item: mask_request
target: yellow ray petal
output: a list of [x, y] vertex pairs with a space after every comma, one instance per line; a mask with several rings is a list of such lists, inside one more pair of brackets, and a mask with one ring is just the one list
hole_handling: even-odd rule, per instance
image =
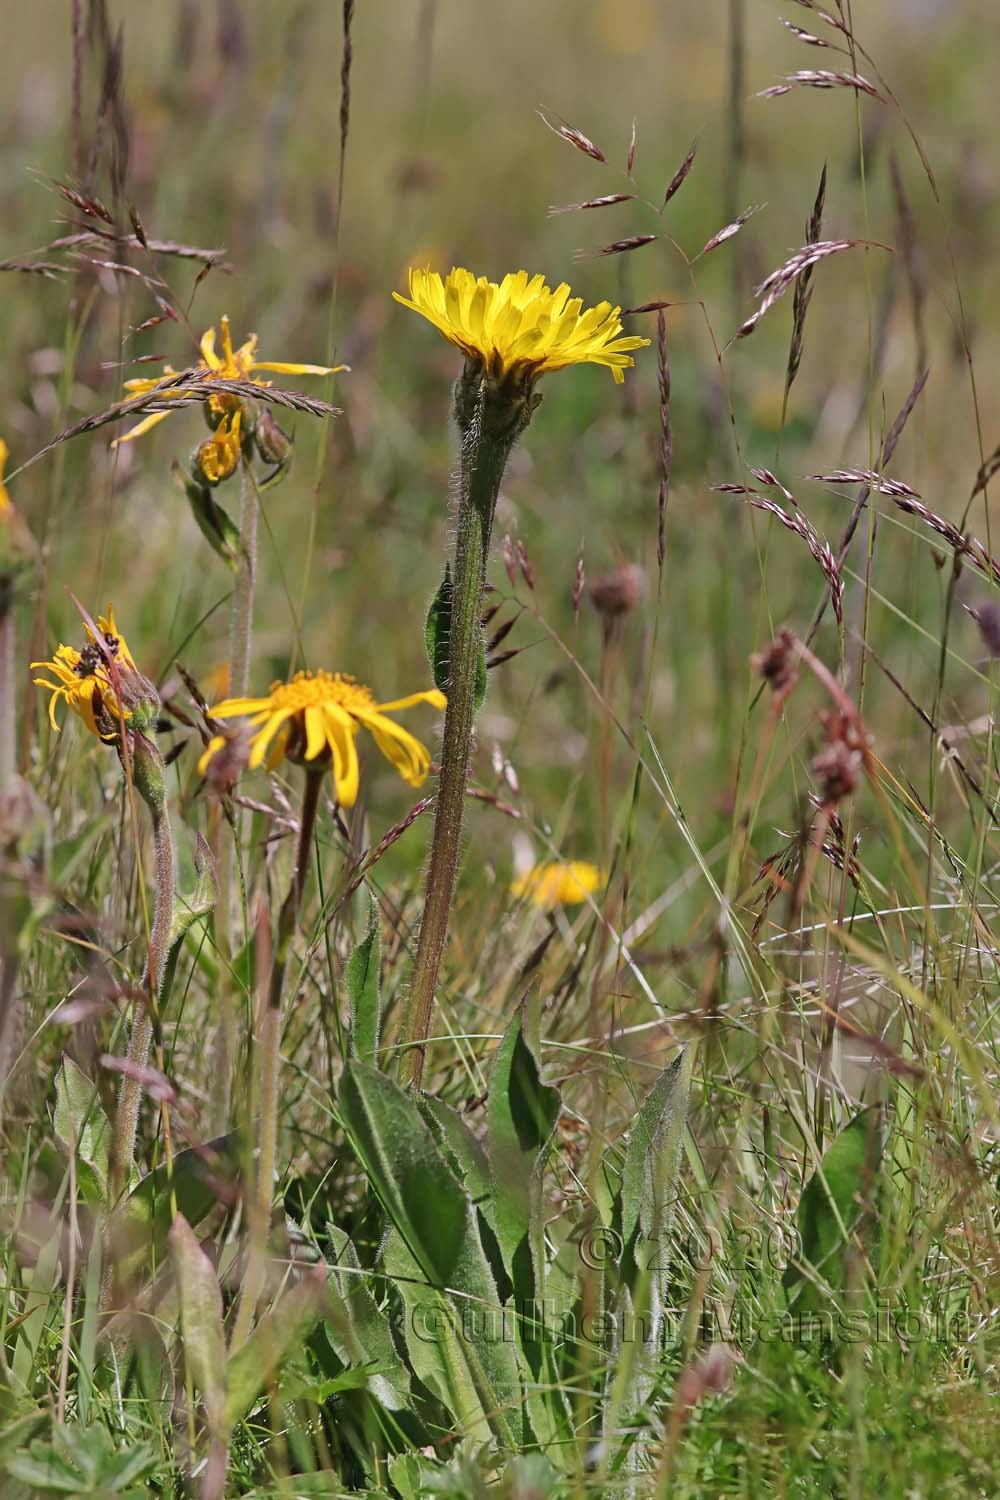
[[407, 708], [414, 705], [425, 702], [440, 710], [445, 708], [447, 700], [444, 693], [436, 689], [415, 693], [399, 699], [377, 704], [376, 711], [380, 713], [395, 711]]
[[168, 417], [172, 415], [173, 411], [161, 411], [150, 414], [139, 422], [136, 426], [114, 440], [110, 446], [113, 448], [134, 440], [144, 435]]

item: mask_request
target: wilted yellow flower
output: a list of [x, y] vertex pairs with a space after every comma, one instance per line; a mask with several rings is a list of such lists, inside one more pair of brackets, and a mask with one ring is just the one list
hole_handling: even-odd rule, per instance
[[[423, 744], [385, 715], [424, 702], [443, 709], [446, 697], [435, 688], [385, 703], [376, 703], [370, 690], [348, 675], [301, 671], [289, 682], [276, 682], [267, 697], [227, 699], [209, 710], [210, 716], [220, 719], [247, 716], [254, 730], [248, 765], [251, 770], [265, 763], [272, 770], [284, 757], [303, 762], [331, 760], [337, 798], [345, 808], [353, 805], [357, 797], [360, 773], [354, 740], [360, 726], [369, 730], [383, 754], [410, 786], [420, 787], [429, 771], [430, 756]], [[223, 735], [212, 738], [198, 765], [203, 775], [212, 757], [227, 743]]]
[[510, 889], [515, 896], [529, 899], [542, 910], [551, 910], [559, 906], [579, 904], [604, 884], [603, 872], [592, 864], [581, 861], [552, 861], [536, 865], [512, 882]]
[[[129, 719], [139, 704], [149, 698], [150, 686], [139, 672], [127, 644], [117, 629], [113, 607], [109, 605], [107, 615], [98, 617], [97, 628], [102, 641], [99, 646], [90, 627], [84, 626], [90, 643], [81, 651], [61, 643], [51, 660], [31, 662], [32, 670], [47, 671], [57, 679], [53, 682], [42, 677], [34, 679], [35, 684], [50, 691], [48, 711], [53, 730], [60, 731], [55, 711], [60, 700], [81, 719], [92, 734], [105, 741], [116, 739], [122, 715]], [[115, 665], [113, 670], [109, 664], [108, 657]]]
[[623, 383], [624, 369], [635, 364], [629, 352], [647, 345], [649, 340], [634, 336], [622, 336], [621, 309], [604, 301], [584, 312], [581, 298], [570, 298], [570, 286], [563, 282], [552, 292], [540, 274], [529, 279], [526, 271], [506, 275], [499, 285], [462, 268], [453, 268], [443, 280], [439, 273], [414, 268], [409, 271], [409, 299], [394, 291], [393, 298], [428, 319], [449, 340], [496, 379], [511, 373], [529, 378], [584, 362], [609, 366], [616, 382]]
[[9, 493], [4, 482], [4, 473], [9, 453], [7, 442], [0, 437], [0, 513], [10, 509], [11, 503]]
[[241, 447], [241, 410], [237, 404], [237, 410], [224, 416], [212, 436], [204, 440], [197, 449], [194, 460], [195, 469], [202, 479], [212, 487], [233, 476], [239, 462]]
[[[345, 365], [330, 367], [307, 364], [258, 360], [256, 354], [258, 339], [254, 333], [238, 348], [233, 349], [227, 315], [220, 319], [222, 354], [216, 352], [216, 331], [212, 327], [204, 333], [200, 342], [202, 362], [192, 369], [202, 380], [210, 381], [214, 378], [230, 381], [246, 381], [265, 388], [273, 383], [256, 378], [256, 371], [294, 375], [328, 375], [348, 369]], [[125, 388], [132, 395], [141, 395], [154, 390], [179, 373], [167, 364], [161, 377], [132, 379], [125, 382]], [[115, 440], [114, 446], [130, 441], [145, 434], [170, 415], [172, 411], [158, 411], [147, 416], [128, 432]], [[220, 420], [231, 413], [235, 397], [225, 394], [210, 398], [211, 411]], [[170, 388], [164, 390], [164, 399], [170, 399]]]

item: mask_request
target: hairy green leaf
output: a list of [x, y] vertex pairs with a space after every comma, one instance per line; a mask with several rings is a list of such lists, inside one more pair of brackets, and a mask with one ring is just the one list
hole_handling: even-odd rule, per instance
[[110, 1141], [110, 1126], [100, 1102], [95, 1084], [85, 1075], [71, 1058], [64, 1054], [56, 1079], [56, 1098], [53, 1123], [55, 1135], [68, 1153], [75, 1155], [77, 1180], [81, 1194], [88, 1202], [103, 1202], [107, 1195]]
[[218, 1437], [225, 1431], [226, 1361], [222, 1299], [215, 1267], [203, 1250], [184, 1216], [178, 1213], [169, 1232], [169, 1246], [179, 1291], [183, 1345], [187, 1368], [202, 1397], [208, 1424], [213, 1436]]
[[377, 903], [369, 896], [368, 922], [366, 935], [353, 952], [346, 966], [345, 977], [350, 1004], [350, 1055], [375, 1064], [377, 1060], [381, 1026], [379, 973], [380, 955], [379, 920]]

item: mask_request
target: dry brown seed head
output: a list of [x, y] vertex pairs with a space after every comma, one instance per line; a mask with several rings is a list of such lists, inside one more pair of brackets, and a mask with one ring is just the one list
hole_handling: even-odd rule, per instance
[[792, 690], [798, 678], [794, 637], [788, 629], [782, 629], [772, 643], [762, 652], [752, 657], [752, 665], [755, 671], [769, 683], [777, 696], [783, 698]]

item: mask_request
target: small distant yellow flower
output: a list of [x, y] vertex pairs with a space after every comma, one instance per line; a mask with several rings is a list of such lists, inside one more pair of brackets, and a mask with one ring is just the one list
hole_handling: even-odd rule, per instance
[[[328, 758], [332, 763], [337, 799], [346, 808], [356, 802], [360, 771], [354, 740], [360, 726], [369, 730], [381, 751], [408, 784], [418, 788], [427, 776], [431, 758], [423, 744], [385, 715], [424, 702], [438, 709], [445, 707], [445, 696], [435, 688], [385, 703], [376, 703], [370, 690], [348, 675], [301, 671], [289, 682], [276, 682], [267, 697], [227, 699], [208, 711], [216, 719], [247, 716], [254, 731], [248, 763], [251, 771], [266, 763], [271, 770], [285, 757], [306, 763]], [[210, 761], [226, 742], [222, 735], [212, 738], [198, 765], [203, 775]]]
[[31, 669], [50, 672], [56, 679], [55, 683], [42, 677], [33, 679], [35, 684], [50, 691], [49, 718], [54, 732], [60, 730], [55, 711], [60, 700], [81, 719], [91, 733], [105, 741], [114, 739], [123, 713], [129, 713], [133, 704], [121, 702], [118, 695], [124, 673], [130, 680], [143, 682], [127, 644], [117, 629], [113, 607], [109, 605], [107, 614], [96, 621], [106, 651], [120, 669], [117, 684], [113, 679], [106, 660], [89, 626], [84, 626], [90, 642], [82, 652], [62, 643], [51, 660], [31, 662]]
[[[256, 379], [256, 371], [293, 375], [327, 375], [346, 370], [347, 366], [328, 367], [309, 364], [257, 360], [257, 335], [253, 334], [237, 349], [233, 350], [228, 317], [224, 315], [220, 321], [222, 354], [216, 352], [216, 331], [212, 327], [204, 333], [200, 342], [201, 363], [192, 369], [201, 379], [210, 381], [213, 377], [230, 381], [245, 381], [268, 388], [273, 382]], [[180, 373], [167, 364], [161, 377], [132, 379], [125, 382], [125, 389], [132, 395], [145, 394], [156, 389], [171, 377]], [[172, 411], [161, 411], [150, 414], [111, 445], [116, 446], [142, 436], [170, 415]], [[222, 420], [230, 412], [235, 398], [225, 395], [209, 398], [214, 416]], [[170, 395], [169, 389], [163, 393], [166, 400]]]
[[583, 861], [552, 861], [537, 865], [513, 881], [510, 888], [512, 893], [519, 898], [526, 898], [543, 910], [551, 910], [559, 906], [580, 904], [603, 885], [605, 877], [598, 867]]
[[624, 381], [624, 369], [635, 364], [629, 352], [648, 345], [649, 340], [634, 336], [622, 337], [621, 308], [604, 301], [584, 312], [582, 298], [570, 298], [570, 286], [563, 282], [552, 292], [540, 274], [529, 279], [526, 271], [506, 275], [499, 285], [462, 268], [453, 268], [444, 279], [436, 272], [414, 268], [409, 271], [409, 299], [394, 291], [393, 298], [426, 318], [471, 361], [482, 364], [488, 374], [496, 378], [512, 373], [532, 380], [541, 374], [584, 362], [608, 366], [617, 384]]
[[10, 509], [12, 503], [4, 481], [4, 473], [9, 453], [7, 442], [0, 437], [0, 514]]

